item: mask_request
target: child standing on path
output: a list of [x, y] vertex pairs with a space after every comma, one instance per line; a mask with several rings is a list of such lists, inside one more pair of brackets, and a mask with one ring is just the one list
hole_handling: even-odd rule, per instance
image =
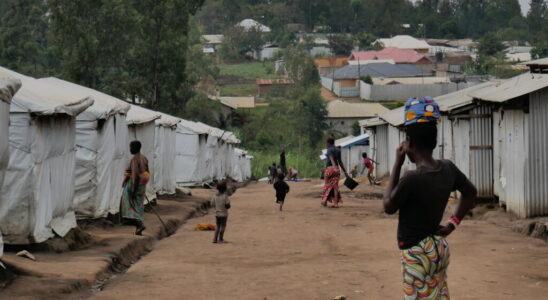
[[276, 191], [276, 203], [280, 204], [279, 210], [281, 211], [283, 210], [283, 206], [285, 199], [286, 194], [288, 193], [290, 189], [288, 184], [284, 181], [284, 174], [278, 174], [278, 179], [274, 184], [274, 188]]
[[[396, 150], [396, 158], [385, 195], [384, 208], [386, 213], [393, 214], [399, 211], [399, 218], [397, 234], [398, 245], [401, 250], [401, 259], [403, 266], [403, 282], [404, 300], [425, 299], [448, 300], [447, 273], [450, 255], [449, 246], [445, 238], [455, 230], [470, 209], [474, 207], [477, 192], [475, 187], [457, 167], [450, 160], [435, 160], [432, 155], [437, 143], [437, 127], [436, 123], [440, 116], [439, 107], [431, 98], [418, 99], [412, 98], [407, 101], [405, 108], [405, 123], [407, 138]], [[454, 214], [445, 225], [440, 225], [451, 192], [457, 190], [462, 194]], [[416, 164], [416, 170], [407, 172], [400, 180], [400, 173], [406, 154], [410, 161]]]
[[216, 215], [216, 228], [213, 243], [224, 243], [224, 233], [226, 228], [228, 215], [228, 210], [230, 207], [230, 201], [226, 193], [227, 189], [227, 184], [223, 181], [219, 183], [218, 182], [217, 187], [218, 193], [212, 197], [210, 202], [211, 206], [215, 209]]

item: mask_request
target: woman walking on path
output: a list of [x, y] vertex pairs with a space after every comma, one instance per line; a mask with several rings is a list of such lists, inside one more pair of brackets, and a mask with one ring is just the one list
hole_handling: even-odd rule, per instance
[[[440, 116], [438, 105], [430, 98], [420, 99], [412, 98], [407, 101], [405, 108], [405, 121], [407, 140], [400, 145], [396, 151], [396, 159], [385, 195], [384, 208], [386, 213], [393, 214], [399, 211], [399, 218], [397, 236], [403, 267], [403, 282], [404, 300], [423, 299], [441, 300], [450, 299], [447, 284], [447, 271], [450, 255], [449, 246], [445, 238], [457, 227], [470, 209], [474, 207], [476, 195], [476, 188], [452, 162], [447, 160], [436, 160], [431, 156], [436, 145], [437, 129], [436, 123]], [[457, 190], [462, 194], [454, 215], [447, 221], [447, 225], [440, 225], [451, 192]], [[400, 173], [406, 154], [410, 161], [416, 164], [416, 170], [407, 172], [400, 180]]]
[[146, 229], [144, 225], [144, 204], [146, 185], [150, 178], [148, 163], [148, 159], [144, 155], [140, 154], [141, 144], [139, 141], [132, 141], [130, 144], [130, 151], [133, 156], [127, 169], [126, 169], [123, 187], [124, 187], [121, 204], [121, 213], [123, 218], [135, 224], [136, 228], [135, 235], [142, 235], [142, 232]]
[[327, 141], [327, 157], [328, 159], [326, 169], [324, 172], [324, 177], [325, 183], [323, 189], [322, 199], [321, 204], [326, 207], [328, 202], [332, 203], [332, 208], [337, 208], [342, 201], [339, 189], [339, 182], [341, 173], [340, 170], [341, 167], [346, 177], [349, 177], [342, 163], [340, 150], [335, 146], [334, 139], [330, 138]]

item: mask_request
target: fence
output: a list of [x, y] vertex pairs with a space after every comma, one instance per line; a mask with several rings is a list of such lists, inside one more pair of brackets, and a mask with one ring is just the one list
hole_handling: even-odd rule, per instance
[[361, 81], [360, 82], [361, 88], [360, 95], [362, 99], [378, 101], [385, 101], [404, 100], [413, 97], [428, 96], [435, 97], [461, 90], [475, 85], [479, 83], [473, 82], [456, 84], [456, 83], [423, 84], [406, 84], [384, 85], [370, 85]]

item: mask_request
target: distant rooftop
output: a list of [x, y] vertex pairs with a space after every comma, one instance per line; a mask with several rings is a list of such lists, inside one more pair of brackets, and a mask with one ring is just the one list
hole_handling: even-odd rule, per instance
[[429, 49], [430, 45], [424, 41], [420, 40], [408, 35], [398, 35], [391, 38], [384, 38], [378, 39], [372, 44], [374, 45], [378, 44], [384, 47], [396, 47], [402, 49]]
[[373, 63], [365, 65], [349, 65], [336, 70], [334, 74], [327, 75], [327, 77], [337, 79], [357, 79], [362, 76], [381, 77], [387, 78], [394, 77], [413, 77], [430, 75], [430, 73], [424, 71], [412, 65], [408, 64]]
[[355, 103], [345, 102], [340, 100], [336, 100], [328, 103], [327, 107], [328, 111], [328, 118], [370, 118], [375, 117], [382, 113], [389, 111], [387, 108], [380, 104], [376, 103]]

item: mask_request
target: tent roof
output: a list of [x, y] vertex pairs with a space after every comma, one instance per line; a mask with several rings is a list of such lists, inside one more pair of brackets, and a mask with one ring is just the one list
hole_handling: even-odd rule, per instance
[[161, 118], [161, 117], [160, 113], [149, 110], [144, 108], [137, 105], [131, 105], [131, 107], [127, 114], [126, 121], [127, 125], [132, 125], [148, 123], [156, 120], [157, 119]]
[[19, 79], [22, 85], [13, 98], [11, 102], [23, 111], [41, 115], [66, 114], [72, 116], [76, 116], [93, 104], [94, 100], [88, 96], [82, 97], [60, 92], [57, 88], [46, 83], [4, 68], [0, 66], [0, 78], [4, 78]]
[[350, 118], [361, 117], [365, 118], [370, 117], [375, 117], [382, 113], [386, 112], [389, 110], [382, 105], [377, 103], [354, 103], [346, 102], [339, 100], [335, 100], [329, 102], [327, 106], [328, 114], [328, 118]]
[[176, 126], [180, 121], [181, 123], [181, 119], [161, 112], [157, 112], [155, 113], [159, 113], [161, 117], [160, 118], [155, 120], [155, 123], [160, 126], [168, 127], [172, 127]]
[[20, 89], [21, 85], [21, 81], [18, 79], [14, 79], [0, 78], [0, 101], [2, 101], [9, 104], [11, 101], [16, 92]]
[[498, 83], [482, 89], [471, 92], [469, 95], [475, 99], [493, 102], [504, 102], [536, 91], [548, 87], [548, 74], [526, 73]]
[[112, 115], [119, 113], [125, 114], [130, 110], [130, 105], [124, 101], [93, 89], [70, 82], [53, 77], [45, 78], [39, 79], [39, 81], [44, 82], [52, 86], [55, 86], [58, 90], [62, 90], [64, 94], [73, 95], [76, 97], [84, 97], [91, 96], [94, 100], [94, 104], [86, 109], [82, 114], [88, 114], [97, 119], [105, 119]]

